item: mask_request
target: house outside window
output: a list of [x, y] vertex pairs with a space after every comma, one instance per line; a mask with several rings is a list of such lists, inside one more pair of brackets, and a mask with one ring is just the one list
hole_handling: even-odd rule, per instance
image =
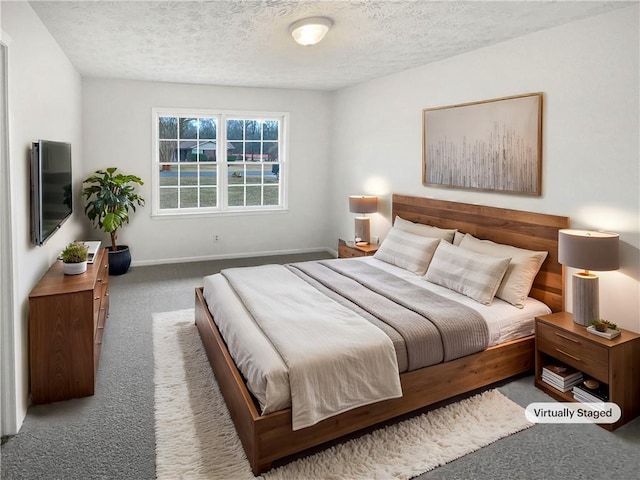
[[288, 124], [288, 114], [277, 112], [251, 112], [196, 110], [153, 109], [154, 135], [153, 141], [154, 157], [154, 167], [152, 201], [152, 215], [157, 216], [280, 211], [286, 209], [286, 143]]

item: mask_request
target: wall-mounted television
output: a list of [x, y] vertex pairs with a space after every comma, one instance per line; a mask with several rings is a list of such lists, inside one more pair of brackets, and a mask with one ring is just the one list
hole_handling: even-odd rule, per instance
[[31, 153], [31, 236], [33, 245], [42, 245], [55, 233], [72, 213], [72, 166], [71, 147], [70, 143], [42, 140], [33, 143]]

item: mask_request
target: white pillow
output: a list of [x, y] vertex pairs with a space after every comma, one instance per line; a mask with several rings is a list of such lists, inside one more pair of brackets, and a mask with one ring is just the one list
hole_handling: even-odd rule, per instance
[[444, 229], [424, 224], [416, 223], [403, 219], [396, 215], [393, 226], [401, 230], [426, 237], [443, 239], [449, 243], [452, 243], [456, 232], [456, 229]]
[[459, 231], [456, 231], [454, 236], [453, 245], [459, 246], [465, 235], [466, 234]]
[[500, 298], [519, 308], [523, 308], [535, 278], [547, 255], [547, 252], [541, 251], [537, 252], [508, 245], [500, 244], [487, 240], [480, 240], [470, 234], [466, 234], [459, 246], [472, 251], [499, 257], [511, 257], [511, 261], [496, 294]]
[[377, 259], [400, 267], [413, 272], [419, 275], [424, 275], [435, 251], [441, 239], [436, 238], [430, 238], [403, 231], [394, 227], [392, 227], [374, 256]]
[[509, 264], [510, 258], [497, 258], [493, 256], [476, 253], [441, 241], [438, 246], [424, 278], [429, 281], [463, 294], [485, 305], [490, 305]]

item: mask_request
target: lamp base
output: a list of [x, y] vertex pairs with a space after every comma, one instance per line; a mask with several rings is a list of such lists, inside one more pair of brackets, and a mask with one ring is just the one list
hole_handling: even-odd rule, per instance
[[572, 279], [573, 297], [573, 318], [574, 322], [580, 325], [586, 326], [600, 318], [599, 309], [599, 277], [594, 274], [581, 272], [574, 274]]
[[364, 244], [368, 244], [370, 240], [370, 219], [367, 217], [355, 217], [355, 241], [358, 243], [363, 242]]

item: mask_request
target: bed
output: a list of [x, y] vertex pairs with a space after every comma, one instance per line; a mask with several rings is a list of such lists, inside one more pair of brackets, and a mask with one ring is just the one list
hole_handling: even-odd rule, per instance
[[[399, 377], [403, 396], [373, 403], [349, 410], [306, 427], [294, 429], [291, 407], [263, 414], [264, 406], [250, 391], [244, 378], [229, 352], [208, 305], [202, 288], [197, 288], [195, 303], [195, 319], [206, 351], [253, 471], [256, 475], [269, 469], [273, 462], [293, 454], [413, 411], [528, 371], [533, 368], [533, 336], [529, 335], [495, 344], [481, 351], [446, 362], [401, 373]], [[569, 220], [565, 217], [399, 195], [392, 195], [392, 218], [400, 217], [406, 221], [465, 232], [481, 239], [528, 249], [549, 252], [531, 287], [530, 297], [546, 304], [551, 311], [561, 311], [563, 307], [563, 270], [557, 259], [557, 230], [569, 227]]]

